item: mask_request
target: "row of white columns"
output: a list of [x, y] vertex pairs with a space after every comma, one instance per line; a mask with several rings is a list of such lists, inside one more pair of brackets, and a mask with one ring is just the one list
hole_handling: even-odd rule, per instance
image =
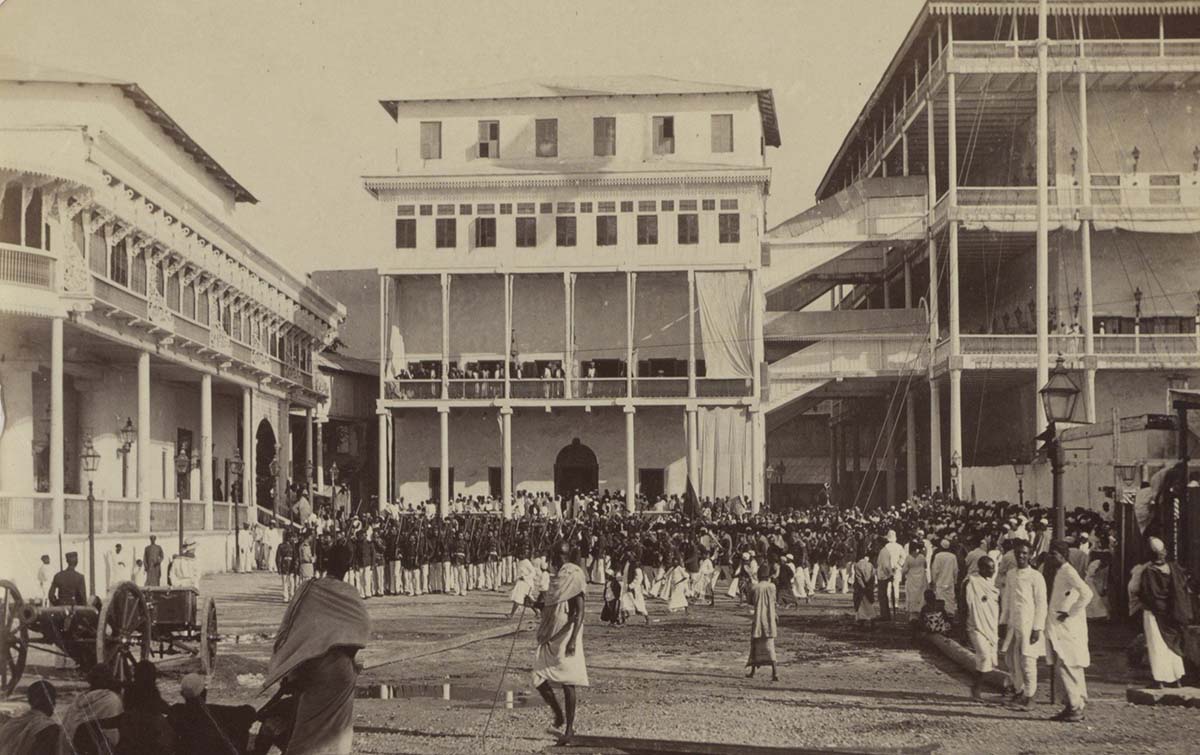
[[[391, 413], [382, 411], [378, 416], [379, 447], [378, 472], [379, 500], [384, 503], [396, 497], [392, 485], [392, 469], [394, 457], [394, 436]], [[451, 499], [450, 480], [449, 419], [451, 406], [439, 406], [437, 410], [439, 418], [439, 516], [449, 516]], [[625, 503], [627, 512], [636, 512], [637, 478], [635, 422], [636, 408], [630, 404], [623, 407], [624, 416], [626, 477], [625, 482]], [[506, 518], [511, 516], [513, 484], [512, 475], [512, 407], [504, 406], [499, 409], [501, 421], [502, 449], [502, 511]], [[694, 486], [698, 486], [698, 408], [688, 406], [685, 411], [686, 419], [686, 464], [688, 480]], [[755, 498], [754, 505], [756, 510], [758, 505]]]
[[[64, 419], [64, 318], [51, 318], [51, 342], [49, 473], [52, 532], [61, 532], [65, 513], [65, 491], [64, 468], [65, 444]], [[138, 450], [135, 476], [136, 494], [139, 502], [138, 531], [147, 532], [151, 529], [151, 494], [149, 481], [152, 475], [150, 447], [151, 441], [151, 391], [150, 352], [140, 351], [137, 357], [137, 404], [136, 443]], [[204, 505], [204, 530], [213, 529], [214, 480], [213, 469], [214, 440], [213, 427], [212, 374], [200, 373], [200, 442], [201, 498]], [[242, 505], [248, 506], [254, 499], [254, 482], [257, 473], [254, 449], [253, 388], [242, 385]], [[306, 461], [312, 462], [313, 449], [312, 410], [306, 409]], [[283, 442], [281, 451], [288, 449], [290, 444], [286, 411], [282, 423]], [[286, 482], [288, 453], [280, 462], [280, 482]]]

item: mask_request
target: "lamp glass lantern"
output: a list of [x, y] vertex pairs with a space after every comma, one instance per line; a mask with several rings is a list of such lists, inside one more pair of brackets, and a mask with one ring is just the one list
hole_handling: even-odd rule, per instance
[[130, 417], [127, 417], [126, 422], [119, 432], [123, 450], [128, 451], [133, 445], [136, 439], [136, 429]]
[[1050, 370], [1048, 382], [1039, 391], [1042, 401], [1045, 414], [1049, 421], [1058, 423], [1070, 421], [1073, 416], [1080, 390], [1072, 380], [1064, 365], [1064, 358], [1060, 355], [1057, 359], [1055, 367]]
[[83, 469], [89, 476], [93, 474], [98, 470], [100, 459], [100, 455], [95, 448], [91, 438], [89, 436], [86, 440], [80, 456], [80, 461]]
[[1114, 464], [1116, 471], [1124, 486], [1128, 487], [1134, 484], [1138, 475], [1138, 464]]
[[1026, 471], [1026, 463], [1016, 458], [1014, 458], [1011, 463], [1015, 475], [1018, 479], [1022, 479]]
[[185, 450], [181, 448], [174, 460], [174, 465], [176, 473], [181, 476], [186, 474], [190, 471], [192, 462]]

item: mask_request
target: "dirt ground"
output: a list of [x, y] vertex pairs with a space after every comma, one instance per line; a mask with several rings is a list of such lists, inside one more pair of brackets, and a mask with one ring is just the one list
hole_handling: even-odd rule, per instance
[[[1048, 702], [1045, 667], [1035, 712], [1021, 713], [969, 700], [966, 677], [956, 667], [915, 639], [902, 621], [869, 631], [854, 625], [848, 595], [822, 595], [797, 610], [781, 611], [777, 648], [781, 679], [774, 683], [762, 672], [752, 680], [745, 677], [750, 612], [721, 595], [715, 607], [696, 606], [689, 616], [667, 613], [663, 602], [650, 601], [651, 623], [611, 627], [599, 622], [600, 585], [589, 590], [584, 646], [591, 686], [581, 691], [577, 729], [580, 734], [812, 748], [934, 749], [948, 753], [1107, 752], [1194, 753], [1200, 710], [1132, 706], [1123, 697], [1131, 677], [1123, 656], [1128, 634], [1108, 627], [1094, 627], [1086, 723], [1063, 724], [1045, 720], [1059, 709]], [[534, 645], [532, 617], [509, 619], [505, 593], [471, 593], [466, 597], [376, 598], [369, 601], [374, 643], [359, 656], [368, 669], [360, 679], [360, 698], [356, 703], [356, 753], [536, 753], [553, 745], [549, 710], [528, 686]], [[209, 692], [212, 702], [262, 704], [257, 688], [271, 652], [271, 636], [284, 610], [275, 578], [265, 573], [206, 577], [204, 592], [216, 596], [223, 641]], [[78, 688], [71, 672], [54, 672], [50, 659], [33, 654], [23, 685], [43, 674], [65, 687]], [[178, 699], [178, 679], [197, 664], [190, 662], [164, 669], [163, 691], [169, 702]]]

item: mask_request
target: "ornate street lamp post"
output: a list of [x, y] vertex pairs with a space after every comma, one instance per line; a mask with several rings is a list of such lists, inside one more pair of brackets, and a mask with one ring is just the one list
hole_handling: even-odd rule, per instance
[[240, 555], [241, 557], [239, 532], [240, 528], [239, 513], [240, 504], [238, 499], [245, 497], [240, 495], [234, 496], [234, 479], [239, 486], [242, 481], [242, 477], [244, 466], [239, 450], [235, 449], [233, 458], [229, 461], [228, 466], [230, 478], [230, 495], [233, 518], [233, 527], [235, 534], [235, 551], [234, 566], [235, 572], [241, 572]]
[[1023, 487], [1023, 480], [1026, 470], [1026, 464], [1015, 456], [1011, 463], [1018, 485], [1018, 491], [1019, 505], [1023, 508], [1024, 504]]
[[1054, 539], [1061, 540], [1065, 535], [1065, 514], [1063, 506], [1062, 475], [1064, 463], [1060, 439], [1056, 427], [1057, 423], [1071, 421], [1080, 390], [1071, 379], [1065, 367], [1063, 358], [1059, 354], [1055, 366], [1050, 372], [1048, 381], [1039, 391], [1048, 424], [1047, 429], [1037, 438], [1045, 442], [1044, 449], [1051, 465], [1053, 483], [1052, 490], [1052, 502], [1055, 516], [1054, 525]]
[[128, 456], [136, 439], [136, 431], [131, 418], [127, 417], [126, 423], [119, 431], [119, 436], [121, 440], [121, 445], [118, 451], [122, 457], [122, 483], [121, 494], [123, 498], [128, 496]]
[[184, 538], [184, 500], [185, 476], [190, 472], [192, 463], [185, 450], [181, 448], [175, 459], [174, 464], [177, 477], [178, 509], [178, 540], [179, 552], [183, 552]]
[[96, 595], [95, 547], [94, 537], [95, 533], [94, 510], [94, 484], [93, 475], [99, 468], [100, 455], [95, 449], [90, 436], [86, 441], [80, 456], [82, 467], [87, 477], [88, 487], [88, 543], [89, 547], [88, 560], [88, 569], [91, 595]]
[[956, 501], [962, 499], [959, 493], [960, 487], [959, 480], [961, 468], [961, 457], [957, 449], [951, 456], [949, 468], [951, 485], [951, 493], [952, 499]]

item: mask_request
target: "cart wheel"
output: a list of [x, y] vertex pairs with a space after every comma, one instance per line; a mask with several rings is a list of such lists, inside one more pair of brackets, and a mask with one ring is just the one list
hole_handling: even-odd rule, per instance
[[149, 659], [152, 639], [152, 628], [149, 608], [144, 595], [134, 583], [124, 580], [111, 589], [101, 611], [96, 633], [96, 648], [97, 662], [108, 667], [115, 679], [120, 682], [132, 682], [135, 662]]
[[213, 598], [209, 597], [206, 602], [200, 630], [200, 659], [203, 672], [207, 675], [214, 671], [219, 635], [216, 606]]
[[23, 601], [18, 588], [10, 581], [0, 579], [0, 692], [5, 696], [11, 694], [22, 676], [25, 665], [28, 646], [28, 628], [19, 620]]

